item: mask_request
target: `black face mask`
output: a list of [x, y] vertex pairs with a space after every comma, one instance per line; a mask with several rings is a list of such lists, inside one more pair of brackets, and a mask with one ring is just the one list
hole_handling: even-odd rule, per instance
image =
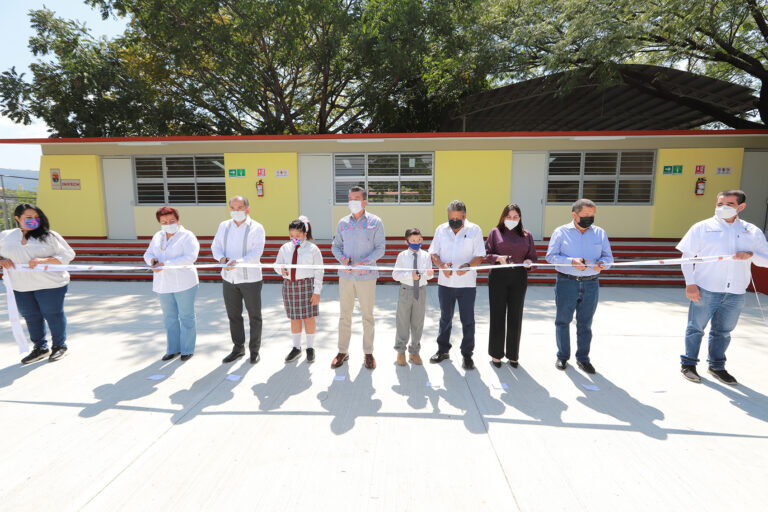
[[579, 217], [578, 225], [582, 228], [586, 229], [590, 227], [594, 222], [594, 216], [589, 216], [591, 217]]
[[463, 224], [463, 220], [461, 219], [450, 219], [448, 220], [449, 226], [453, 229], [457, 229], [461, 228]]

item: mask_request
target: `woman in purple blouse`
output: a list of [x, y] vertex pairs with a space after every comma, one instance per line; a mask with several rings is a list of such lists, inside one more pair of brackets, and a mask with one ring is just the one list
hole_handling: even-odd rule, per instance
[[520, 208], [516, 203], [505, 206], [496, 227], [491, 230], [485, 244], [487, 256], [484, 261], [489, 264], [524, 263], [525, 267], [510, 267], [491, 270], [489, 274], [489, 297], [490, 315], [489, 338], [489, 354], [495, 367], [501, 368], [501, 358], [506, 356], [512, 368], [518, 367], [518, 359], [524, 301], [527, 288], [527, 273], [533, 263], [537, 262], [536, 248], [531, 233], [523, 228]]

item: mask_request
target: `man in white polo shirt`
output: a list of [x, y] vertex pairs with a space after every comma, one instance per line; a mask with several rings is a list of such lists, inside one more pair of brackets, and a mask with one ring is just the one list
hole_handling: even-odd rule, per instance
[[437, 341], [438, 345], [438, 352], [430, 358], [430, 362], [437, 363], [449, 358], [451, 328], [455, 306], [458, 301], [463, 336], [460, 348], [463, 358], [463, 367], [468, 370], [475, 369], [472, 358], [475, 342], [474, 336], [475, 332], [474, 307], [476, 292], [476, 283], [477, 271], [470, 268], [478, 266], [486, 254], [482, 231], [480, 227], [466, 220], [466, 207], [463, 202], [456, 200], [450, 203], [447, 209], [449, 221], [437, 227], [429, 250], [433, 263], [440, 268], [438, 280], [438, 295], [441, 311]]
[[683, 258], [730, 255], [731, 259], [709, 263], [689, 264], [681, 266], [686, 282], [686, 295], [690, 300], [685, 342], [685, 354], [681, 356], [681, 372], [686, 379], [695, 382], [702, 382], [696, 368], [701, 341], [706, 324], [711, 321], [709, 335], [709, 373], [725, 384], [737, 385], [736, 379], [725, 370], [725, 353], [730, 341], [730, 333], [735, 327], [744, 304], [746, 291], [751, 279], [751, 263], [768, 268], [768, 243], [762, 231], [752, 224], [738, 218], [738, 214], [746, 208], [746, 196], [742, 190], [727, 190], [718, 194], [714, 217], [694, 224], [679, 243], [676, 248], [683, 253]]

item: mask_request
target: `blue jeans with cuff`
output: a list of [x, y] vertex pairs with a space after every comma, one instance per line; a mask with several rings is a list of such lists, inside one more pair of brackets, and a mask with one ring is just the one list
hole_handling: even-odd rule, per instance
[[16, 302], [20, 315], [24, 318], [27, 325], [31, 341], [36, 349], [47, 349], [48, 345], [46, 338], [46, 321], [51, 332], [53, 347], [66, 347], [66, 319], [63, 308], [63, 301], [68, 289], [68, 284], [63, 287], [30, 291], [14, 291]]
[[194, 308], [194, 304], [199, 284], [181, 292], [166, 293], [158, 293], [164, 317], [164, 324], [167, 335], [167, 345], [166, 354], [172, 354], [180, 353], [184, 356], [194, 353], [196, 338], [196, 320]]
[[696, 365], [705, 327], [711, 320], [709, 334], [709, 366], [714, 370], [724, 370], [726, 359], [725, 354], [730, 342], [730, 333], [736, 326], [745, 302], [745, 294], [717, 293], [708, 291], [699, 287], [701, 299], [698, 303], [691, 301], [689, 306], [688, 321], [685, 338], [685, 354], [681, 356], [681, 365]]

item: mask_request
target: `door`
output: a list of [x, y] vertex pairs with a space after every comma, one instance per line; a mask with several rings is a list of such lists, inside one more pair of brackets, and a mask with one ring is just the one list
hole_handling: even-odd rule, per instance
[[741, 182], [741, 188], [747, 195], [747, 206], [740, 218], [752, 223], [764, 230], [768, 230], [768, 151], [762, 150], [751, 150], [747, 149], [744, 153]]
[[299, 202], [300, 214], [308, 217], [311, 223], [314, 239], [332, 239], [334, 229], [332, 213], [333, 199], [332, 193], [333, 189], [333, 179], [332, 154], [299, 154]]
[[132, 163], [130, 158], [103, 158], [102, 163], [102, 172], [107, 230], [108, 239], [136, 239], [136, 234], [134, 216], [134, 185]]
[[512, 158], [510, 202], [518, 204], [521, 210], [524, 228], [531, 232], [535, 240], [543, 240], [543, 231], [547, 169], [547, 152], [513, 152]]

